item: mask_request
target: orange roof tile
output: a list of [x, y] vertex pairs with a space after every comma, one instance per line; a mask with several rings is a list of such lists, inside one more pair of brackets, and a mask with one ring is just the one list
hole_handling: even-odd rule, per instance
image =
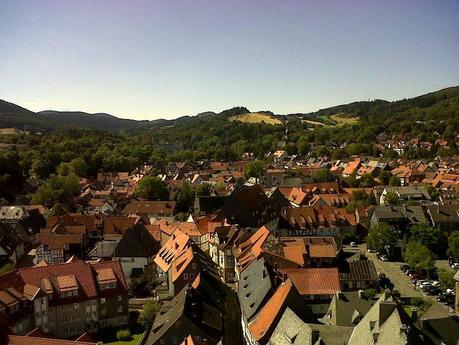
[[310, 257], [317, 257], [324, 258], [326, 257], [331, 258], [335, 258], [336, 256], [336, 250], [333, 244], [310, 244], [309, 247], [309, 253]]
[[263, 307], [259, 313], [253, 321], [249, 324], [249, 328], [250, 332], [256, 341], [258, 341], [268, 332], [270, 328], [274, 326], [273, 323], [277, 315], [280, 311], [290, 292], [292, 287], [292, 282], [289, 280], [287, 280], [278, 287], [273, 295], [269, 300]]
[[56, 278], [58, 287], [60, 291], [65, 291], [74, 290], [78, 288], [78, 284], [76, 279], [74, 275], [62, 275], [64, 276], [59, 276]]
[[116, 282], [116, 277], [114, 273], [113, 269], [109, 268], [104, 268], [102, 269], [97, 270], [96, 269], [98, 282], [103, 284], [108, 283]]
[[190, 238], [185, 234], [180, 231], [175, 231], [169, 239], [158, 252], [154, 260], [154, 261], [163, 272], [167, 272], [171, 266], [174, 259], [188, 246], [190, 242]]
[[299, 245], [294, 245], [286, 246], [283, 248], [284, 252], [284, 256], [289, 260], [294, 262], [300, 265], [304, 265], [305, 263], [304, 256], [306, 253], [305, 247], [304, 245], [298, 244]]
[[305, 268], [293, 269], [286, 268], [278, 270], [287, 276], [293, 283], [301, 295], [331, 295], [339, 291], [340, 291], [339, 274], [337, 268]]

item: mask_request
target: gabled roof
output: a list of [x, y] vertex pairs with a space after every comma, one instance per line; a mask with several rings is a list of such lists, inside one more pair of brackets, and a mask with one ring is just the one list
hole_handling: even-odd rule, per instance
[[275, 325], [273, 324], [279, 313], [282, 309], [293, 286], [292, 282], [288, 280], [279, 285], [273, 295], [269, 300], [263, 307], [253, 321], [249, 323], [249, 330], [254, 339], [258, 341], [266, 335]]
[[356, 345], [365, 345], [374, 343], [381, 344], [403, 345], [408, 344], [424, 344], [419, 332], [409, 317], [400, 305], [388, 294], [384, 293], [355, 327], [349, 340], [349, 344]]
[[[71, 303], [95, 298], [101, 294], [96, 277], [98, 271], [105, 272], [108, 268], [112, 271], [118, 284], [116, 288], [109, 291], [119, 294], [126, 293], [127, 287], [121, 265], [118, 261], [106, 261], [95, 263], [88, 263], [80, 260], [67, 263], [52, 265], [37, 266], [28, 268], [22, 268], [4, 275], [0, 276], [0, 291], [7, 291], [11, 294], [12, 288], [17, 292], [16, 295], [21, 298], [28, 299], [32, 298], [38, 293], [37, 288], [47, 294], [53, 294], [53, 299], [48, 303], [51, 305], [58, 305], [62, 303]], [[78, 295], [66, 296], [61, 296], [60, 292], [76, 290], [78, 290]]]
[[360, 297], [358, 291], [352, 291], [348, 292], [342, 292], [336, 293], [330, 305], [327, 313], [321, 321], [327, 325], [346, 326], [353, 326], [358, 323], [363, 316], [371, 309], [372, 305], [370, 302]]
[[154, 261], [163, 272], [167, 272], [171, 266], [174, 259], [185, 249], [191, 245], [190, 238], [186, 235], [180, 231], [175, 231], [169, 239], [158, 252], [154, 260]]
[[30, 336], [16, 335], [10, 335], [8, 341], [9, 339], [9, 345], [94, 345], [94, 342], [89, 342], [74, 340], [55, 339], [51, 338], [46, 338]]
[[217, 343], [222, 330], [222, 316], [220, 312], [206, 303], [196, 290], [186, 285], [173, 299], [170, 304], [169, 308], [165, 313], [157, 315], [145, 342], [146, 345], [159, 344], [162, 340], [166, 344], [172, 343], [172, 336], [176, 339], [184, 339], [191, 334], [191, 336], [201, 336], [205, 335], [211, 345]]
[[249, 264], [261, 254], [262, 250], [262, 246], [271, 233], [267, 227], [263, 226], [256, 231], [249, 239], [239, 245], [234, 251], [234, 255], [238, 265], [239, 265], [241, 271]]
[[104, 236], [107, 235], [114, 235], [121, 236], [130, 228], [131, 228], [140, 221], [140, 217], [117, 216], [115, 217], [109, 217], [104, 220], [103, 227], [103, 232]]
[[347, 164], [342, 173], [344, 175], [350, 175], [356, 172], [360, 165], [360, 159], [355, 159]]
[[243, 315], [247, 320], [251, 320], [252, 318], [258, 311], [265, 301], [271, 294], [273, 286], [268, 272], [268, 268], [264, 259], [261, 255], [260, 257], [250, 263], [240, 275], [238, 287], [238, 295]]
[[375, 281], [379, 278], [375, 266], [371, 260], [353, 260], [355, 261], [346, 262], [343, 269], [340, 273], [340, 279], [347, 281]]
[[274, 331], [269, 340], [268, 345], [310, 345], [314, 344], [312, 330], [305, 322], [303, 322], [288, 306], [283, 313]]
[[300, 294], [301, 295], [332, 295], [341, 290], [340, 289], [339, 274], [337, 268], [305, 268], [293, 269], [288, 268], [284, 269], [280, 269], [279, 272], [287, 277], [291, 280]]
[[150, 201], [144, 200], [146, 201], [135, 201], [131, 202], [126, 206], [122, 212], [123, 215], [142, 214], [154, 215], [163, 216], [171, 216], [175, 213], [176, 203], [175, 201]]
[[114, 252], [114, 257], [140, 257], [147, 258], [151, 257], [157, 253], [160, 247], [159, 242], [153, 238], [153, 237], [145, 227], [143, 224], [138, 224], [128, 230], [127, 230], [116, 246]]

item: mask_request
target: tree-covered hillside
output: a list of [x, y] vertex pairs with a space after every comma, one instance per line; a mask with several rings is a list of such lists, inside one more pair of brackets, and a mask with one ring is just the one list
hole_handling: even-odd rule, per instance
[[[432, 158], [437, 155], [450, 156], [458, 152], [454, 142], [459, 130], [459, 88], [455, 87], [412, 99], [393, 102], [378, 101], [355, 103], [323, 110], [308, 116], [330, 116], [339, 113], [345, 116], [359, 116], [356, 123], [339, 126], [315, 126], [301, 121], [301, 115], [288, 118], [287, 122], [275, 126], [264, 123], [245, 123], [227, 120], [232, 116], [246, 113], [248, 109], [241, 107], [231, 109], [218, 114], [208, 112], [197, 116], [168, 121], [168, 125], [148, 127], [136, 133], [110, 133], [102, 130], [67, 128], [41, 133], [34, 132], [5, 135], [0, 135], [0, 150], [2, 162], [0, 169], [0, 180], [9, 181], [19, 174], [26, 179], [31, 177], [45, 179], [57, 172], [61, 163], [77, 162], [84, 165], [84, 175], [92, 176], [101, 171], [131, 171], [144, 163], [154, 164], [159, 170], [169, 161], [176, 160], [194, 162], [199, 159], [238, 160], [244, 152], [251, 152], [256, 157], [263, 158], [266, 152], [282, 148], [293, 154], [320, 156], [326, 155], [337, 159], [356, 154], [372, 155], [392, 158], [397, 155], [393, 150], [385, 149], [377, 139], [383, 134], [387, 139], [395, 135], [406, 140], [416, 137], [433, 144], [431, 150], [422, 149], [406, 150], [406, 158]], [[11, 104], [0, 109], [12, 113], [13, 118], [19, 112], [28, 117], [45, 116], [16, 108]], [[446, 139], [451, 147], [447, 149], [435, 145], [435, 140], [440, 138]], [[34, 120], [45, 126], [49, 123], [38, 118]], [[23, 121], [27, 117], [18, 117]]]

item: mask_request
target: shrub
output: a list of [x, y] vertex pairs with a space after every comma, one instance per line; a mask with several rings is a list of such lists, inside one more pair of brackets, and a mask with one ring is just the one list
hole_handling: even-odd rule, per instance
[[363, 289], [362, 297], [365, 299], [369, 300], [373, 298], [376, 294], [376, 290], [373, 288], [369, 288], [364, 290]]
[[416, 307], [420, 310], [424, 311], [428, 309], [432, 304], [432, 301], [419, 297], [414, 297], [410, 299], [410, 303], [411, 305]]
[[126, 341], [131, 340], [131, 334], [130, 330], [126, 329], [122, 329], [118, 331], [116, 335], [118, 340], [122, 341]]

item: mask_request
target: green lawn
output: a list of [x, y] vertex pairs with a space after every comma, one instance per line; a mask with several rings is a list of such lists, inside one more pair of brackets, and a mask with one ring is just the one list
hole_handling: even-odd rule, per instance
[[[131, 327], [111, 328], [107, 328], [100, 331], [96, 336], [96, 340], [103, 342], [104, 345], [137, 345], [144, 332], [143, 328], [140, 324], [136, 323], [136, 324], [129, 326]], [[131, 339], [127, 341], [121, 341], [117, 339], [117, 331], [121, 329], [126, 329], [126, 328], [130, 330], [131, 334]]]

